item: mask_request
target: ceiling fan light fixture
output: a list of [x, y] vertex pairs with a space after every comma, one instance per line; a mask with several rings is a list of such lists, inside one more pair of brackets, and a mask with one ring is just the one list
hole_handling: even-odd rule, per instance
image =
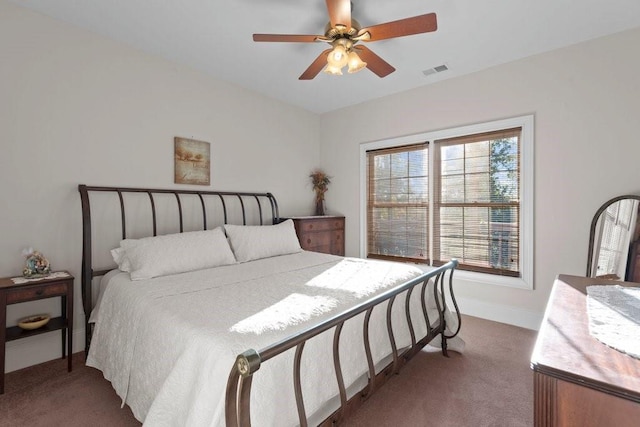
[[338, 66], [334, 65], [330, 63], [325, 67], [324, 72], [331, 75], [343, 75], [342, 71], [340, 66]]
[[327, 60], [328, 64], [332, 65], [336, 67], [341, 68], [348, 64], [348, 57], [346, 48], [341, 44], [336, 44], [330, 54], [328, 55]]
[[348, 73], [355, 73], [361, 70], [367, 66], [367, 63], [361, 60], [361, 59], [357, 54], [356, 52], [352, 50], [348, 55]]

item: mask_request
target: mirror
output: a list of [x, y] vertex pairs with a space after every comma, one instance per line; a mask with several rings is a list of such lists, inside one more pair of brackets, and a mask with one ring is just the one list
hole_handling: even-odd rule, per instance
[[613, 198], [602, 205], [595, 214], [591, 224], [590, 232], [587, 271], [587, 277], [593, 277], [634, 282], [640, 282], [640, 225], [638, 209], [640, 205], [640, 196], [632, 195], [625, 195]]

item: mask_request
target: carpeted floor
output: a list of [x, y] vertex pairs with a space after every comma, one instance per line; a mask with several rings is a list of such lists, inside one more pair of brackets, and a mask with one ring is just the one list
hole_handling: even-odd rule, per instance
[[373, 395], [345, 425], [351, 427], [378, 426], [428, 426], [451, 427], [471, 426], [476, 427], [501, 426], [516, 427], [533, 425], [533, 372], [530, 368], [530, 358], [537, 335], [534, 331], [472, 317], [464, 316], [460, 334], [467, 344], [463, 355], [449, 351], [450, 358], [444, 358], [440, 352], [422, 352], [414, 357], [399, 374], [390, 379], [383, 389]]
[[[466, 342], [465, 354], [450, 352], [450, 358], [443, 357], [440, 352], [424, 351], [417, 355], [394, 377], [365, 403], [356, 415], [344, 424], [349, 427], [372, 426], [474, 426], [533, 426], [533, 375], [528, 364], [536, 335], [535, 331], [528, 330], [464, 315], [461, 336]], [[82, 354], [75, 354], [73, 373], [66, 373], [66, 361], [56, 360], [5, 375], [5, 394], [0, 396], [0, 426], [139, 426], [128, 407], [120, 408], [120, 400], [99, 371], [84, 366]]]

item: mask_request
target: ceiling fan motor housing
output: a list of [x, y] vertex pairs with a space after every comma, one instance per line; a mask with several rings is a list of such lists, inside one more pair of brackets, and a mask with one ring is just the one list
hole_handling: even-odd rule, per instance
[[360, 30], [362, 28], [358, 21], [352, 18], [351, 21], [351, 28], [347, 29], [346, 26], [338, 24], [335, 28], [331, 26], [331, 22], [328, 22], [325, 28], [325, 37], [333, 39], [341, 37], [349, 38], [355, 36]]

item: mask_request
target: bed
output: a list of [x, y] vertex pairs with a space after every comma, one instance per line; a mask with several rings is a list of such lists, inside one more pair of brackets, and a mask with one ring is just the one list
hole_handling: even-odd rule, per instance
[[[455, 260], [426, 273], [416, 266], [384, 261], [365, 260], [304, 251], [299, 246], [291, 220], [281, 222], [275, 197], [269, 193], [248, 193], [79, 186], [83, 215], [82, 294], [85, 313], [87, 365], [100, 369], [135, 417], [146, 425], [234, 426], [239, 425], [329, 425], [340, 423], [425, 345], [438, 343], [446, 356], [448, 347], [462, 349], [463, 343], [457, 336], [461, 324], [453, 291], [452, 274], [456, 266]], [[116, 267], [99, 269], [92, 267], [96, 261], [116, 263]], [[117, 229], [116, 237], [110, 236], [109, 228]]]

